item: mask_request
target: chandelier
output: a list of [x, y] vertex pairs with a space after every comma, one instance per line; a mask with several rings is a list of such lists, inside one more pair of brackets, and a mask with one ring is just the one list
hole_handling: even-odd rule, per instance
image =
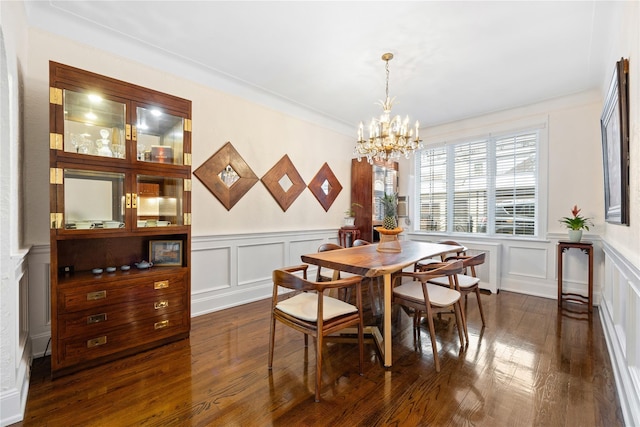
[[423, 147], [419, 138], [419, 122], [415, 121], [415, 136], [413, 129], [409, 127], [409, 119], [408, 115], [403, 121], [398, 114], [392, 119], [391, 112], [393, 101], [389, 96], [389, 62], [393, 57], [393, 53], [386, 53], [381, 56], [386, 64], [386, 96], [385, 101], [380, 100], [379, 104], [383, 107], [383, 114], [378, 118], [372, 118], [369, 128], [369, 137], [365, 139], [363, 135], [364, 131], [363, 122], [359, 123], [358, 134], [354, 152], [360, 162], [364, 156], [372, 164], [374, 160], [385, 161], [398, 159], [402, 156], [408, 159], [411, 153]]

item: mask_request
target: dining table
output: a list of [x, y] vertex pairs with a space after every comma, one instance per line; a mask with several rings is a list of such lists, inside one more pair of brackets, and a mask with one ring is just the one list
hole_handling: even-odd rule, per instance
[[373, 244], [302, 255], [301, 258], [303, 262], [321, 267], [350, 273], [366, 277], [373, 277], [384, 276], [384, 290], [383, 335], [375, 326], [368, 328], [382, 356], [384, 367], [392, 367], [392, 332], [391, 328], [392, 282], [392, 274], [416, 263], [421, 260], [440, 256], [444, 254], [459, 251], [463, 247], [453, 245], [407, 240], [400, 240], [400, 252], [382, 252], [377, 250], [378, 244]]

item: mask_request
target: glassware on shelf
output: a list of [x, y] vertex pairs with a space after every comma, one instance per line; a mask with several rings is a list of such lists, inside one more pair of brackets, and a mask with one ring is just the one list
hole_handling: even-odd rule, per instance
[[108, 157], [112, 157], [113, 153], [109, 147], [109, 131], [106, 129], [101, 129], [100, 134], [101, 138], [96, 141], [97, 154], [101, 156]]

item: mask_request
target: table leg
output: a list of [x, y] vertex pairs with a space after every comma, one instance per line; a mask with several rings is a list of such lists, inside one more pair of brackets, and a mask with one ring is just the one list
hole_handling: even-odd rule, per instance
[[384, 274], [384, 367], [392, 367], [392, 342], [391, 319], [392, 315], [391, 308], [392, 291], [391, 286], [391, 274]]

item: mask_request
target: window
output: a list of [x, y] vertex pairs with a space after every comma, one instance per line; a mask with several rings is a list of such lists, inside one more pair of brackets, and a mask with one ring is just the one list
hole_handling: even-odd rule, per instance
[[538, 161], [539, 131], [529, 131], [512, 134], [472, 139], [462, 142], [450, 143], [422, 150], [416, 158], [418, 175], [419, 231], [498, 235], [537, 236]]

